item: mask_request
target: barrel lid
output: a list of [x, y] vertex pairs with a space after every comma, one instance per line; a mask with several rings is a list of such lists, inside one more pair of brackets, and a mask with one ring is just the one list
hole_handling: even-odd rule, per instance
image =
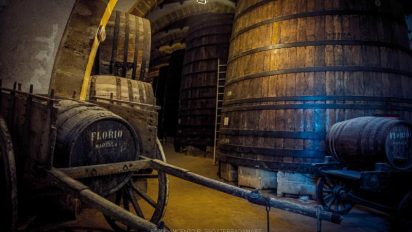
[[[131, 126], [124, 120], [117, 118], [101, 118], [101, 119], [94, 121], [85, 127], [77, 137], [73, 141], [70, 152], [70, 157], [69, 166], [83, 166], [101, 164], [106, 164], [136, 160], [141, 152], [141, 147], [140, 140]], [[85, 180], [85, 184], [89, 186], [94, 191], [103, 195], [107, 195], [116, 191], [124, 185], [130, 178], [132, 174], [124, 174], [120, 175], [105, 177], [97, 177], [90, 180]]]
[[412, 125], [404, 121], [398, 120], [394, 120], [397, 122], [392, 125], [388, 131], [385, 143], [385, 149], [387, 158], [389, 163], [394, 167], [401, 170], [408, 170], [412, 169]]

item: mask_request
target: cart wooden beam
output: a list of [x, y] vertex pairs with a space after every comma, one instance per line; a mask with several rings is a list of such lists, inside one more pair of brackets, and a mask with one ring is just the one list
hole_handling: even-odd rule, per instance
[[177, 177], [181, 179], [207, 187], [231, 195], [245, 199], [252, 203], [271, 207], [310, 217], [335, 223], [339, 223], [344, 219], [340, 214], [328, 212], [316, 207], [308, 206], [280, 199], [264, 196], [257, 191], [253, 191], [244, 189], [193, 173], [188, 170], [166, 163], [160, 160], [141, 157], [141, 160], [128, 162], [79, 167], [59, 169], [74, 178], [84, 178], [102, 175], [118, 174], [124, 172], [138, 171], [142, 168], [152, 168]]
[[139, 230], [150, 231], [154, 231], [158, 229], [156, 225], [138, 216], [131, 213], [99, 195], [90, 190], [88, 187], [76, 180], [70, 177], [63, 172], [57, 169], [53, 168], [46, 172], [52, 183], [56, 186], [62, 189], [70, 192], [77, 196], [84, 202], [97, 209], [107, 216], [122, 222], [131, 228]]

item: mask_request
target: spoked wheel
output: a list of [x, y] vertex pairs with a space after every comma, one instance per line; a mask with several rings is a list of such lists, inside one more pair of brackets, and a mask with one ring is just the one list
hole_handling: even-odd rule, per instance
[[325, 176], [319, 178], [317, 185], [317, 196], [318, 200], [326, 210], [336, 213], [342, 214], [346, 214], [352, 209], [353, 205], [352, 203], [347, 201], [345, 198], [349, 191], [348, 187], [341, 181], [332, 179]]
[[[150, 221], [155, 224], [159, 224], [159, 223], [163, 216], [167, 202], [168, 190], [168, 182], [166, 173], [159, 171], [149, 169], [147, 170], [142, 170], [134, 174], [130, 181], [128, 182], [114, 194], [114, 202], [130, 212], [138, 216]], [[114, 220], [107, 216], [105, 217], [110, 226], [116, 231], [135, 231], [120, 222]], [[158, 151], [155, 158], [165, 161], [163, 150], [159, 140], [157, 138], [157, 149]]]
[[13, 148], [9, 133], [5, 121], [0, 117], [0, 202], [2, 215], [0, 218], [0, 231], [16, 231], [17, 215], [17, 184], [16, 169]]

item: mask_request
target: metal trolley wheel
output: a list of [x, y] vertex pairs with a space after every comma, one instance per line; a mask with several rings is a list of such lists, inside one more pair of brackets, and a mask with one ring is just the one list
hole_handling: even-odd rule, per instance
[[3, 216], [0, 219], [0, 231], [9, 231], [11, 232], [16, 230], [17, 217], [17, 213], [18, 209], [17, 206], [18, 202], [17, 195], [17, 184], [16, 169], [13, 148], [9, 133], [6, 124], [4, 120], [0, 117], [0, 182], [0, 199], [1, 211]]
[[[168, 192], [168, 182], [166, 172], [151, 170], [143, 170], [135, 174], [132, 179], [114, 194], [114, 202], [130, 212], [148, 220], [155, 224], [159, 223], [163, 216], [167, 202]], [[115, 231], [133, 231], [125, 225], [106, 216], [105, 217], [108, 223]], [[161, 143], [157, 138], [157, 150], [155, 158], [164, 161], [166, 161]]]
[[353, 208], [353, 204], [345, 199], [346, 196], [350, 191], [348, 187], [342, 181], [333, 179], [326, 176], [322, 176], [318, 179], [317, 188], [317, 198], [318, 200], [326, 210], [336, 213], [342, 214], [346, 214]]

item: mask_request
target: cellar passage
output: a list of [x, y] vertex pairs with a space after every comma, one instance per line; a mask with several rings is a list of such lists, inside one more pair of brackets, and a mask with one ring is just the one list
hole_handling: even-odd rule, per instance
[[1, 211], [0, 230], [5, 231], [332, 231], [411, 231], [412, 225], [412, 161], [412, 2], [408, 0], [84, 0], [0, 0], [0, 187]]

